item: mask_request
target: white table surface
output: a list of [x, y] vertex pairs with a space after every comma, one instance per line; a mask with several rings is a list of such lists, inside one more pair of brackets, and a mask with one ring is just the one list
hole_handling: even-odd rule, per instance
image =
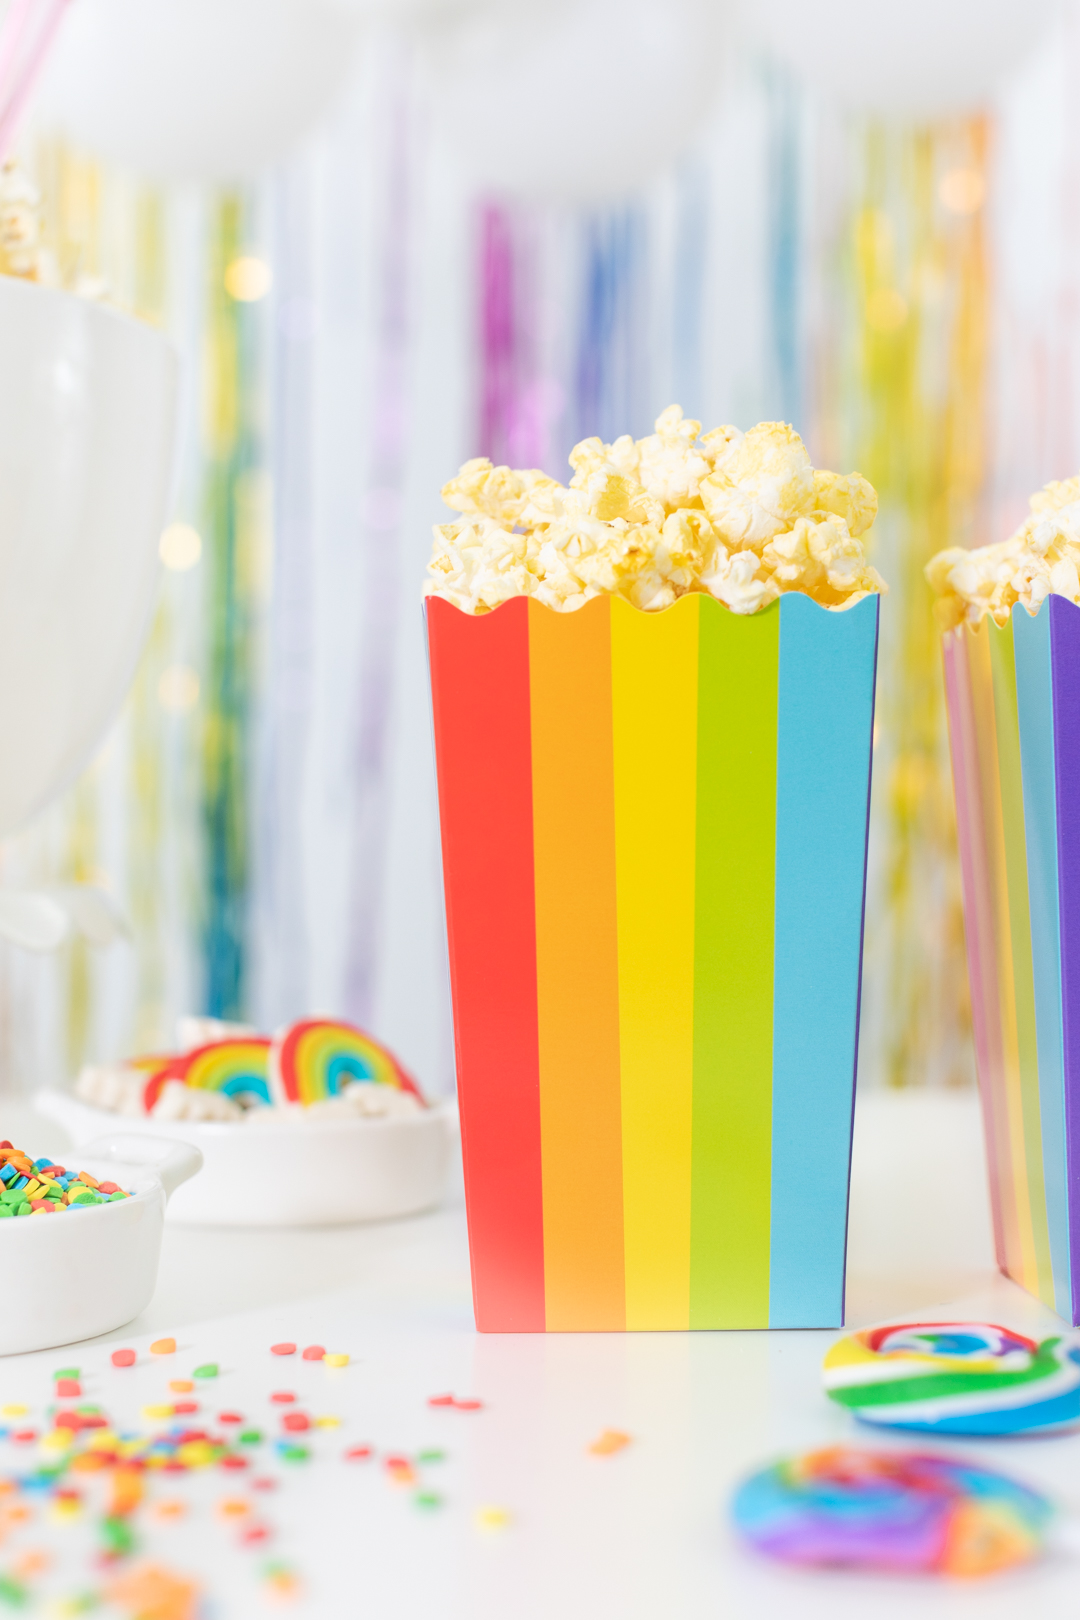
[[[235, 1407], [260, 1426], [276, 1424], [269, 1391], [294, 1388], [307, 1411], [341, 1416], [342, 1428], [317, 1432], [308, 1463], [273, 1466], [282, 1483], [264, 1505], [276, 1538], [269, 1550], [301, 1575], [305, 1589], [292, 1614], [387, 1620], [579, 1620], [849, 1616], [979, 1616], [1072, 1612], [1080, 1595], [1080, 1555], [1056, 1549], [1036, 1567], [966, 1584], [785, 1573], [742, 1551], [728, 1530], [726, 1502], [741, 1475], [783, 1453], [841, 1440], [896, 1444], [857, 1425], [819, 1391], [820, 1359], [836, 1335], [828, 1332], [479, 1336], [472, 1325], [463, 1203], [459, 1185], [438, 1213], [386, 1225], [300, 1232], [166, 1228], [157, 1295], [141, 1318], [123, 1330], [75, 1349], [7, 1359], [0, 1364], [0, 1401], [23, 1400], [40, 1412], [57, 1366], [80, 1365], [86, 1394], [135, 1424], [141, 1403], [167, 1399], [166, 1381], [209, 1359], [223, 1368], [204, 1413]], [[915, 1316], [994, 1320], [1039, 1334], [1061, 1323], [994, 1270], [977, 1103], [973, 1095], [868, 1094], [857, 1109], [848, 1286], [849, 1325]], [[146, 1553], [205, 1579], [208, 1614], [240, 1620], [267, 1612], [253, 1554], [239, 1552], [213, 1515], [214, 1503], [245, 1480], [217, 1475], [189, 1485], [194, 1508], [183, 1525], [150, 1533]], [[942, 1449], [984, 1459], [1044, 1488], [1080, 1516], [1080, 1437], [959, 1444]], [[342, 1451], [361, 1441], [384, 1453], [440, 1448], [448, 1455], [421, 1476], [444, 1504], [425, 1512], [379, 1463], [346, 1463]], [[0, 1136], [53, 1155], [65, 1145], [56, 1127], [0, 1099]], [[347, 1351], [353, 1359], [342, 1372], [269, 1356], [268, 1346], [282, 1338]], [[107, 1359], [116, 1342], [142, 1349], [164, 1333], [178, 1338], [178, 1355], [118, 1374]], [[627, 1431], [633, 1443], [618, 1455], [596, 1458], [586, 1448], [606, 1427]], [[427, 1398], [445, 1392], [482, 1399], [479, 1413], [433, 1410]], [[507, 1509], [513, 1521], [501, 1531], [477, 1528], [477, 1508]]]

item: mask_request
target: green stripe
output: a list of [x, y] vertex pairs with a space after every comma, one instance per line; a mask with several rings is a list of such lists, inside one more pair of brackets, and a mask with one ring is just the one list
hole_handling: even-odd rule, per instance
[[1032, 948], [1029, 906], [1025, 826], [1013, 636], [1011, 624], [989, 638], [1007, 877], [1011, 951], [1014, 977], [1021, 1102], [1030, 1209], [1040, 1298], [1053, 1310], [1055, 1301], [1042, 1156], [1042, 1136]]
[[748, 618], [733, 614], [709, 597], [701, 600], [699, 645], [690, 1316], [691, 1328], [768, 1327], [771, 1176], [772, 1075], [779, 604]]
[[1035, 1360], [1025, 1372], [983, 1374], [959, 1373], [943, 1373], [892, 1381], [881, 1381], [828, 1389], [831, 1399], [845, 1406], [857, 1408], [898, 1404], [909, 1401], [920, 1401], [974, 1394], [997, 1389], [1017, 1388], [1038, 1382], [1059, 1372], [1061, 1368], [1052, 1354]]

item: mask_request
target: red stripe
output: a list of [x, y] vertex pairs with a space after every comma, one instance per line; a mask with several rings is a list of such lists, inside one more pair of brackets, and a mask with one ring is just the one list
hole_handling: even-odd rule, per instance
[[[895, 1323], [867, 1331], [860, 1335], [870, 1350], [877, 1353], [885, 1341], [892, 1335], [907, 1332], [924, 1333], [938, 1328], [954, 1332], [959, 1328], [962, 1332], [966, 1324], [957, 1321], [945, 1322]], [[1038, 1350], [1038, 1342], [1018, 1334], [1015, 1330], [1003, 1328], [993, 1323], [977, 1323], [978, 1328], [987, 1327], [999, 1334], [1006, 1343], [1008, 1350], [1019, 1348], [1033, 1354]]]
[[427, 602], [427, 616], [457, 1067], [475, 1313], [481, 1331], [543, 1331], [545, 1326], [527, 598], [511, 600], [488, 615], [470, 616], [438, 598]]

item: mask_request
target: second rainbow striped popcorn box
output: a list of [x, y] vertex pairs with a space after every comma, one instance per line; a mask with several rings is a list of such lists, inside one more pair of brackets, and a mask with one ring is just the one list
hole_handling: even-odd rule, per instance
[[477, 617], [433, 596], [427, 614], [457, 1064], [476, 1326], [487, 1331], [838, 1327], [842, 1323], [851, 1135], [857, 1047], [878, 605], [874, 595], [839, 613], [792, 593], [746, 617], [697, 592], [654, 614], [604, 595], [567, 614], [519, 597]]
[[1080, 608], [1062, 596], [1049, 595], [1034, 617], [1018, 602], [1003, 628], [988, 617], [976, 628], [964, 623], [944, 636], [944, 653], [976, 1056], [990, 1174], [996, 1252], [1000, 1269], [1074, 1325], [1080, 1324]]

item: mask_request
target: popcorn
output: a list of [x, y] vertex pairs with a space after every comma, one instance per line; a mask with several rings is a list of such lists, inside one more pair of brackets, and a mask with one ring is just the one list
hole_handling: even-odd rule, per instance
[[41, 201], [39, 191], [24, 170], [11, 158], [0, 165], [0, 273], [57, 286], [60, 280], [54, 256], [41, 242]]
[[446, 504], [460, 513], [491, 518], [501, 527], [512, 529], [518, 520], [521, 509], [533, 492], [547, 486], [558, 487], [556, 481], [539, 471], [514, 471], [506, 467], [495, 468], [487, 458], [478, 458], [466, 463], [455, 478], [445, 485], [441, 493]]
[[978, 624], [988, 613], [1000, 626], [1007, 624], [1014, 603], [1020, 602], [1034, 615], [1049, 594], [1058, 594], [1080, 603], [1080, 476], [1051, 483], [1030, 498], [1031, 514], [1007, 540], [969, 550], [957, 547], [942, 550], [926, 565], [925, 578], [940, 599], [935, 603], [935, 615], [942, 629], [951, 629], [963, 622]]
[[[712, 458], [704, 447], [694, 448], [702, 430], [700, 422], [684, 418], [679, 406], [670, 406], [655, 422], [656, 433], [636, 443], [627, 435], [608, 448], [597, 438], [584, 441], [570, 453], [570, 464], [576, 469], [571, 488], [582, 487], [594, 472], [606, 471], [637, 482], [651, 498], [662, 502], [666, 513], [682, 508], [702, 508], [699, 485], [712, 469]], [[722, 439], [715, 448], [725, 447], [735, 429], [721, 429]]]
[[746, 546], [758, 552], [772, 538], [790, 528], [792, 518], [811, 509], [814, 499], [814, 477], [808, 454], [799, 436], [786, 424], [762, 423], [725, 447], [717, 459], [712, 474], [700, 485], [703, 503], [716, 532], [728, 546]]
[[655, 433], [637, 441], [626, 435], [607, 446], [597, 437], [580, 442], [569, 455], [573, 473], [568, 489], [537, 471], [517, 471], [479, 459], [468, 462], [443, 490], [444, 500], [464, 517], [461, 522], [438, 525], [425, 593], [440, 595], [473, 614], [488, 611], [513, 595], [529, 595], [559, 611], [574, 611], [597, 594], [617, 594], [644, 611], [659, 611], [691, 591], [710, 593], [736, 613], [755, 613], [785, 591], [802, 590], [827, 607], [842, 608], [885, 586], [867, 562], [862, 538], [876, 518], [877, 495], [862, 475], [815, 472], [800, 437], [785, 423], [761, 423], [744, 434], [729, 425], [701, 434], [701, 425], [672, 405], [656, 420]]
[[435, 527], [436, 544], [429, 570], [431, 579], [426, 592], [440, 594], [471, 612], [488, 611], [510, 597], [534, 592], [538, 581], [527, 565], [530, 548], [534, 555], [538, 548], [524, 536], [505, 529], [491, 518], [479, 517], [467, 522], [441, 525]]

